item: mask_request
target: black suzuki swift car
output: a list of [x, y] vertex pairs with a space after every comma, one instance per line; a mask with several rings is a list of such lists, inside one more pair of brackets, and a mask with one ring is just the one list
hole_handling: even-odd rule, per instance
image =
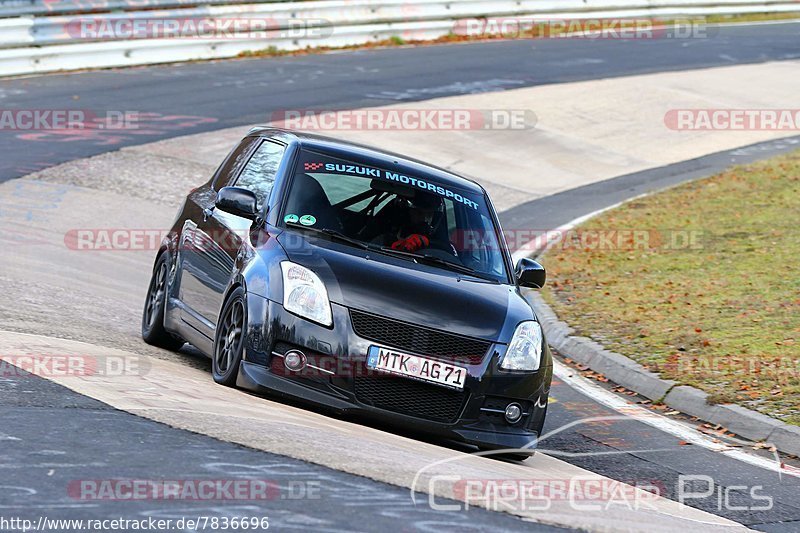
[[490, 200], [481, 185], [443, 170], [405, 157], [323, 137], [270, 128], [257, 128], [250, 132], [224, 161], [210, 181], [189, 194], [156, 259], [143, 314], [142, 335], [147, 343], [173, 350], [189, 342], [212, 359], [213, 379], [219, 383], [306, 401], [342, 412], [358, 412], [398, 425], [491, 449], [534, 447], [544, 422], [552, 374], [552, 358], [532, 308], [521, 295], [521, 287], [541, 287], [546, 279], [543, 267], [526, 258], [514, 266]]

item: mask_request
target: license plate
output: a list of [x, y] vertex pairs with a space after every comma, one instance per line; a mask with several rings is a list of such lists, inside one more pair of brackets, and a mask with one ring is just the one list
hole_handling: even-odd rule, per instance
[[379, 346], [371, 346], [368, 352], [367, 367], [372, 369], [417, 379], [459, 389], [463, 389], [467, 372], [465, 368], [415, 355], [407, 354]]

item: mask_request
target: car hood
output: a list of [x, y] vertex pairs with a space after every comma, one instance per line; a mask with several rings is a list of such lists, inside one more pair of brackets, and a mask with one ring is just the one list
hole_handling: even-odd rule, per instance
[[[325, 284], [331, 301], [344, 306], [399, 320], [473, 337], [502, 342], [509, 328], [513, 329], [520, 321], [532, 318], [533, 314], [514, 286], [481, 281], [433, 266], [416, 264], [408, 260], [362, 250], [311, 236], [305, 239], [302, 247], [283, 246], [289, 259], [313, 270]], [[283, 245], [287, 239], [285, 231], [278, 239]], [[296, 243], [296, 234], [290, 238]]]

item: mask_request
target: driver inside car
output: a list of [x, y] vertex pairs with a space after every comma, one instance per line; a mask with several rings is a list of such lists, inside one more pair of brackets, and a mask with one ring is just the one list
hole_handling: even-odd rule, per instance
[[389, 226], [379, 238], [383, 245], [399, 251], [414, 252], [430, 247], [432, 241], [437, 239], [437, 234], [444, 217], [444, 204], [441, 198], [435, 195], [421, 193], [412, 198], [397, 197], [390, 208], [393, 215], [389, 222]]

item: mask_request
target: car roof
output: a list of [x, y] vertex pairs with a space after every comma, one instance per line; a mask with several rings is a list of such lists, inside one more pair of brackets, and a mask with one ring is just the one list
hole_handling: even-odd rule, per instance
[[356, 143], [310, 133], [293, 130], [265, 126], [253, 128], [249, 134], [273, 138], [288, 143], [297, 142], [301, 147], [319, 151], [326, 154], [342, 158], [355, 157], [362, 160], [368, 160], [376, 166], [387, 168], [401, 168], [407, 173], [415, 175], [426, 175], [434, 178], [443, 185], [468, 191], [479, 194], [485, 194], [485, 189], [475, 181], [453, 173], [447, 170], [425, 162], [399, 154]]

